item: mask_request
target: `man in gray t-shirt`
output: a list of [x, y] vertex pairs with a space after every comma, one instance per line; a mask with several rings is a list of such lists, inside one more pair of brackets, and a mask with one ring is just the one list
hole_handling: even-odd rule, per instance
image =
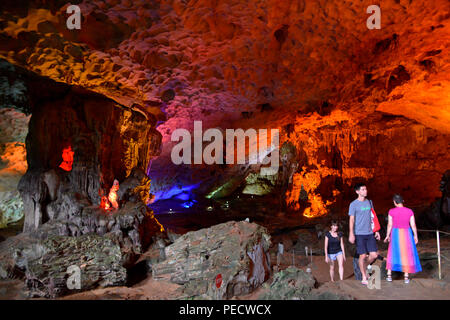
[[362, 200], [356, 199], [350, 203], [349, 210], [349, 216], [355, 216], [354, 229], [354, 235], [372, 235], [373, 233], [371, 225], [371, 210], [372, 202], [367, 199]]
[[378, 257], [376, 240], [380, 240], [380, 236], [378, 232], [374, 234], [372, 230], [372, 217], [371, 210], [373, 206], [372, 202], [366, 198], [367, 196], [367, 187], [361, 183], [355, 186], [355, 191], [358, 195], [358, 198], [351, 203], [349, 209], [349, 217], [350, 215], [349, 224], [349, 243], [356, 243], [356, 251], [359, 256], [359, 265], [362, 276], [362, 284], [367, 285], [367, 277], [366, 270], [367, 266], [375, 260]]

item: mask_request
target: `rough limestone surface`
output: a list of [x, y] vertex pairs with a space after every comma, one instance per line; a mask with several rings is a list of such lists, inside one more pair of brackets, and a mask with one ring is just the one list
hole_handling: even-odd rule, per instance
[[40, 250], [42, 246], [37, 246], [39, 241], [26, 233], [22, 233], [17, 236], [8, 238], [0, 243], [0, 279], [4, 280], [18, 278], [23, 278], [28, 259], [28, 257], [33, 257], [41, 255]]
[[265, 300], [305, 300], [315, 286], [316, 281], [311, 274], [294, 267], [290, 267], [279, 272], [274, 275], [273, 282], [268, 286], [269, 290], [261, 295], [259, 298]]
[[[36, 296], [54, 297], [69, 293], [73, 290], [88, 290], [98, 286], [103, 287], [121, 285], [125, 285], [127, 276], [126, 270], [121, 264], [121, 254], [120, 247], [116, 245], [109, 239], [93, 234], [77, 237], [52, 236], [41, 243], [43, 255], [28, 262], [26, 273], [26, 284], [29, 290], [31, 296]], [[74, 266], [80, 270], [80, 285], [79, 289], [75, 286], [69, 289], [67, 283], [71, 274], [68, 273], [68, 267]]]
[[[64, 217], [48, 221], [35, 230], [29, 232], [32, 237], [43, 240], [52, 235], [69, 236], [76, 237], [87, 234], [93, 233], [107, 237], [120, 246], [123, 254], [123, 263], [125, 267], [134, 261], [136, 256], [142, 253], [143, 249], [150, 241], [146, 239], [144, 229], [153, 234], [158, 231], [155, 220], [152, 215], [141, 202], [127, 202], [123, 207], [118, 210], [107, 212], [95, 206], [86, 207], [77, 215]], [[69, 206], [67, 211], [61, 213], [70, 213]], [[143, 224], [151, 228], [143, 228]]]
[[[184, 285], [182, 290], [186, 297], [207, 299], [228, 298], [249, 293], [266, 281], [270, 274], [270, 266], [267, 252], [270, 245], [270, 237], [265, 228], [253, 223], [231, 221], [196, 231], [187, 233], [179, 238], [171, 245], [165, 248], [166, 261], [153, 265], [152, 269], [153, 277], [158, 280], [169, 280], [175, 283]], [[215, 279], [220, 274], [222, 278], [222, 284], [217, 290]]]
[[[129, 108], [83, 88], [71, 86], [38, 76], [20, 67], [9, 65], [4, 61], [0, 61], [0, 79], [7, 78], [10, 87], [19, 80], [26, 90], [14, 90], [13, 99], [0, 90], [0, 203], [0, 228], [25, 216], [23, 230], [40, 239], [45, 239], [48, 235], [78, 236], [92, 232], [101, 235], [112, 232], [111, 238], [120, 244], [124, 254], [124, 262], [132, 262], [134, 255], [140, 254], [155, 232], [163, 230], [146, 205], [151, 202], [150, 183], [146, 170], [152, 156], [158, 152], [161, 135], [155, 129], [156, 120], [152, 114], [146, 113], [136, 107]], [[107, 211], [100, 209], [101, 196], [108, 193], [115, 179], [119, 181], [119, 210]], [[73, 150], [73, 163], [68, 167], [61, 167], [64, 150], [69, 147]], [[27, 116], [15, 111], [16, 109], [33, 115]], [[17, 189], [23, 199], [17, 198]], [[4, 142], [7, 148], [3, 150]]]
[[0, 228], [4, 228], [24, 217], [23, 202], [17, 190], [17, 184], [27, 169], [25, 143], [25, 139], [27, 132], [27, 127], [30, 117], [19, 111], [15, 99], [20, 99], [26, 92], [21, 91], [22, 86], [22, 82], [16, 78], [11, 87], [8, 84], [8, 77], [5, 77], [5, 61], [0, 61]]
[[18, 191], [9, 191], [7, 192], [0, 192], [0, 228], [4, 228], [8, 226], [8, 224], [16, 222], [23, 218], [23, 204], [22, 200]]
[[[128, 108], [122, 107], [100, 95], [78, 88], [64, 86], [59, 94], [55, 93], [51, 100], [41, 99], [41, 106], [33, 110], [29, 125], [29, 130], [26, 141], [28, 170], [19, 183], [18, 188], [23, 199], [25, 212], [24, 231], [32, 231], [47, 221], [55, 219], [57, 214], [79, 215], [84, 207], [100, 205], [101, 194], [107, 194], [115, 179], [121, 183], [137, 176], [144, 178], [150, 158], [159, 146], [158, 138], [160, 134], [155, 131], [153, 117]], [[69, 147], [73, 150], [73, 163], [68, 171], [61, 168], [63, 150]], [[55, 88], [59, 85], [49, 81], [50, 88]], [[141, 175], [135, 174], [141, 171]]]
[[318, 293], [314, 292], [309, 295], [304, 299], [306, 300], [353, 300], [354, 298], [348, 295], [336, 293], [334, 292], [333, 292], [326, 291]]
[[[87, 234], [79, 237], [61, 236], [50, 236], [44, 240], [40, 240], [23, 233], [18, 236], [9, 238], [0, 245], [0, 279], [24, 278], [29, 297], [43, 297], [52, 298], [74, 292], [87, 290], [97, 287], [103, 287], [121, 285], [126, 284], [127, 274], [126, 270], [122, 265], [122, 254], [119, 245], [107, 237], [103, 237], [93, 234]], [[68, 268], [79, 268], [79, 288], [76, 284], [76, 274]], [[68, 282], [73, 283], [73, 287], [67, 286]]]

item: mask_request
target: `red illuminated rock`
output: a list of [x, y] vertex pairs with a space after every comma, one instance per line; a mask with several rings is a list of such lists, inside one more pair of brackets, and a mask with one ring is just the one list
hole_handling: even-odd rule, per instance
[[71, 146], [68, 147], [63, 149], [62, 153], [62, 157], [63, 161], [60, 165], [59, 167], [64, 170], [67, 171], [71, 171], [72, 169], [73, 161], [73, 157], [74, 153], [72, 150]]

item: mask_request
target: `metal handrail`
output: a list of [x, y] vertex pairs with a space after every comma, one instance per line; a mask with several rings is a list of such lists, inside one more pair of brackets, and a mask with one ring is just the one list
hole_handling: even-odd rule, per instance
[[424, 232], [436, 232], [437, 248], [438, 266], [438, 276], [440, 281], [442, 279], [441, 268], [441, 257], [445, 258], [446, 260], [450, 260], [445, 256], [441, 254], [440, 245], [440, 233], [447, 234], [445, 235], [450, 235], [450, 233], [438, 230], [433, 230], [417, 229], [417, 231]]
[[[438, 230], [433, 230], [417, 229], [417, 231], [424, 232], [436, 232], [437, 242], [437, 247], [438, 267], [438, 276], [440, 281], [442, 279], [441, 268], [441, 257], [445, 258], [446, 260], [450, 261], [450, 259], [444, 255], [441, 254], [440, 245], [440, 238], [439, 234], [442, 233], [448, 235], [450, 235], [450, 233]], [[294, 255], [294, 254], [298, 252], [302, 252], [302, 250], [298, 250], [298, 251], [292, 248], [290, 251], [292, 253], [293, 257], [292, 265], [295, 266]], [[281, 254], [277, 253], [277, 257], [279, 254], [283, 259], [284, 260], [284, 253], [285, 255], [284, 251], [283, 254]], [[308, 254], [306, 254], [306, 258], [308, 259]], [[311, 266], [313, 266], [312, 260], [311, 262]], [[311, 255], [312, 257], [312, 253], [311, 251]], [[288, 253], [289, 255], [289, 252], [285, 252]]]
[[421, 229], [417, 229], [417, 231], [426, 232], [434, 232], [439, 231], [437, 232], [443, 233], [449, 235], [450, 235], [450, 233], [439, 230], [429, 230]]

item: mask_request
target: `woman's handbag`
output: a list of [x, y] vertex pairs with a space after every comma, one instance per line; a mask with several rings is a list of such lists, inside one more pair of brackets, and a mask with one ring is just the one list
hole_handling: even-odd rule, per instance
[[380, 229], [381, 228], [375, 211], [373, 207], [372, 202], [373, 201], [369, 200], [371, 207], [371, 224], [373, 232], [378, 232]]

